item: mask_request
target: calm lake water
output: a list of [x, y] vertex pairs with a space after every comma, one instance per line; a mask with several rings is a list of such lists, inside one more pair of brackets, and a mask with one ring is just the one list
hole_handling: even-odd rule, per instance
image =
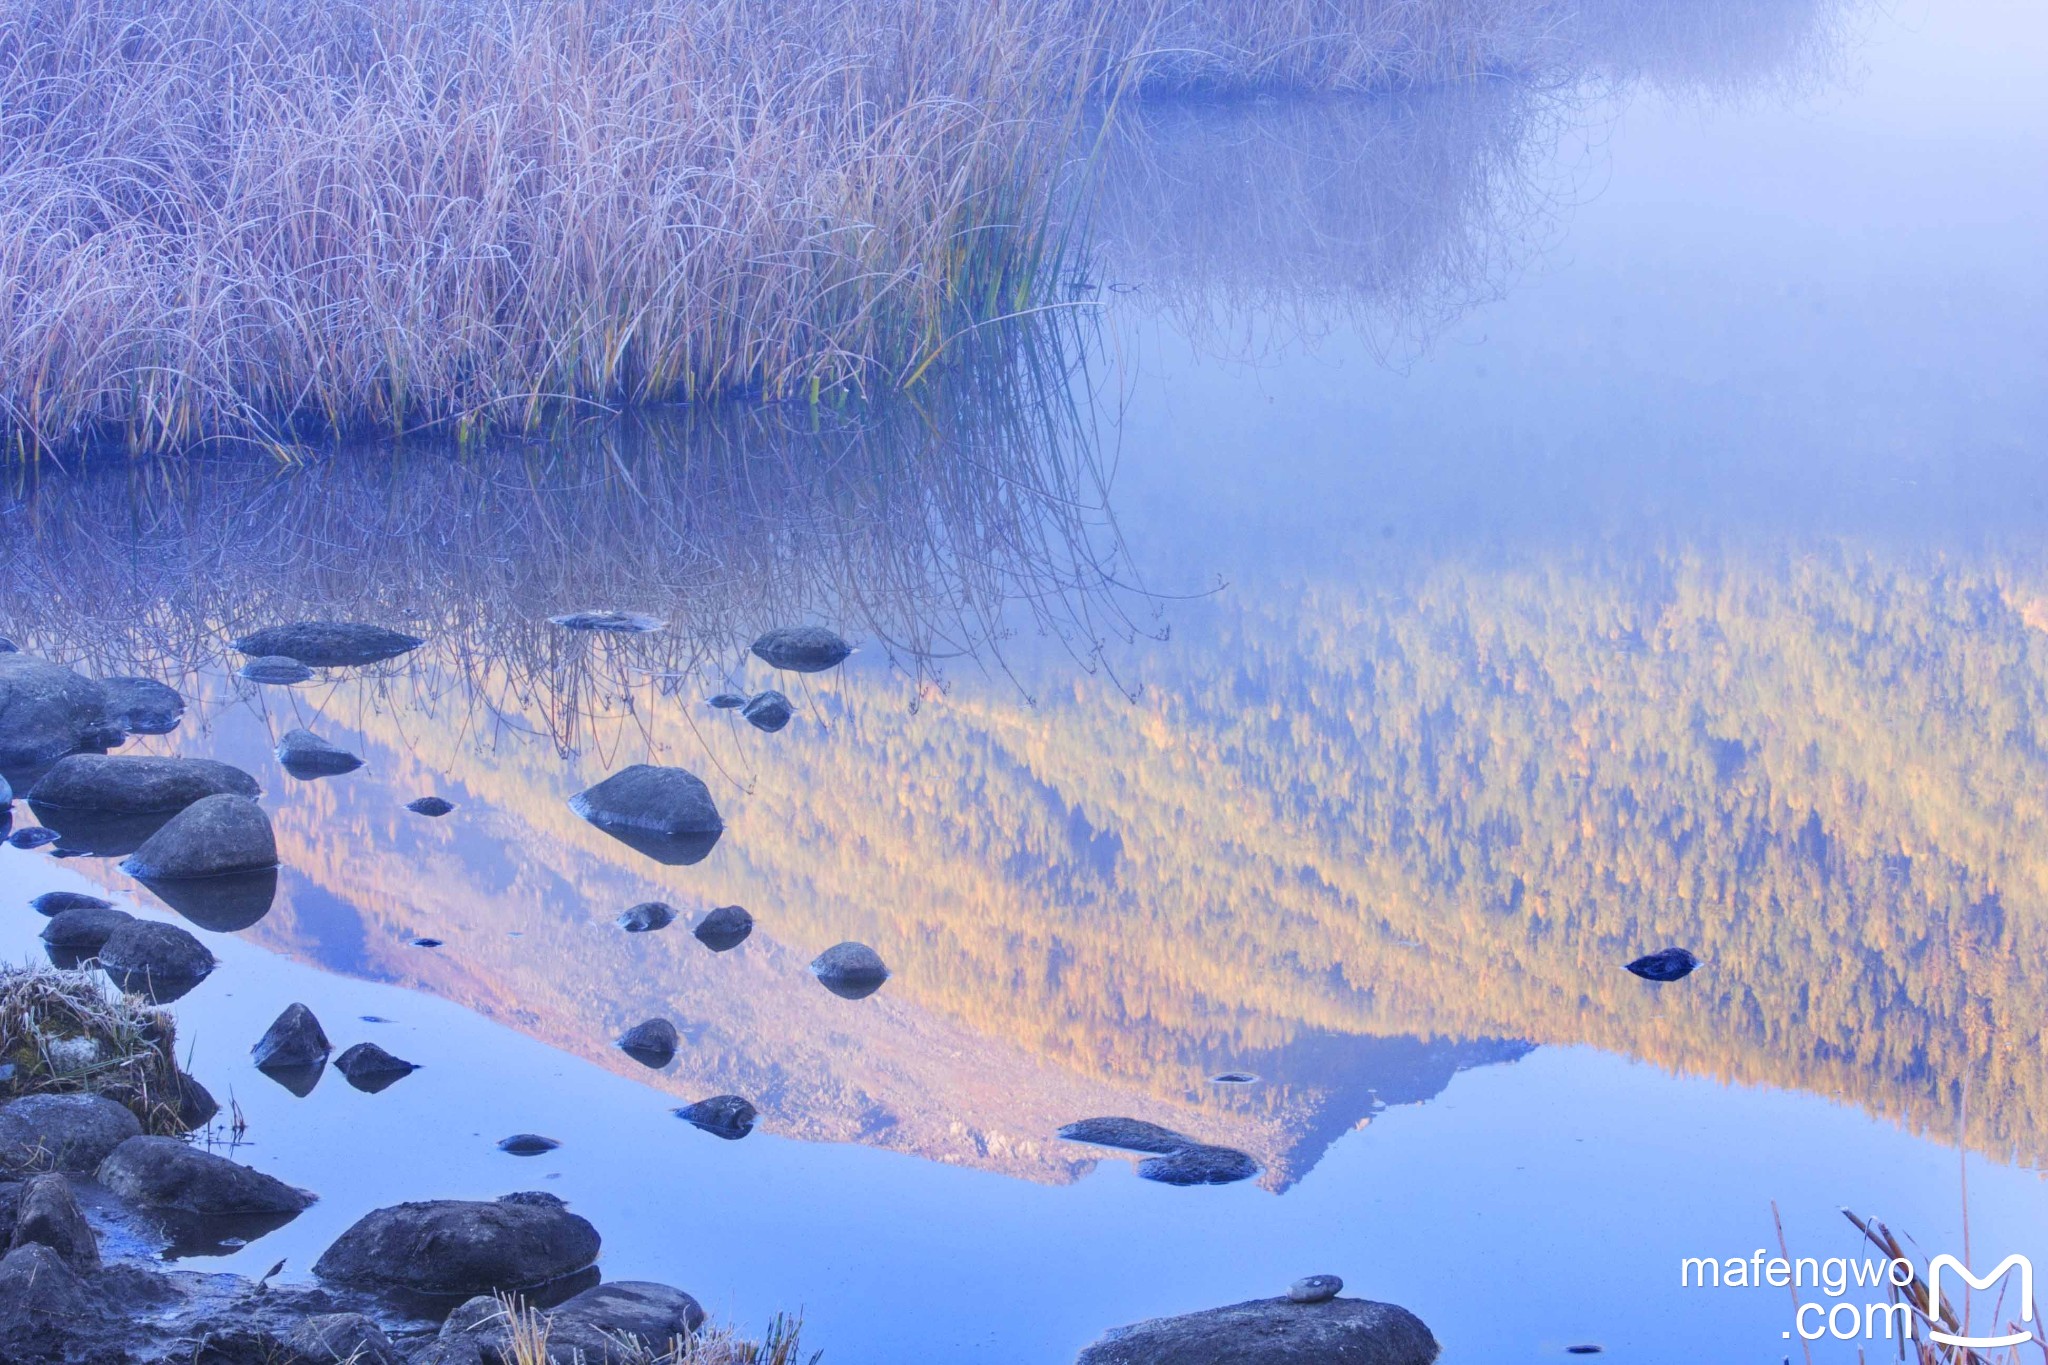
[[[1267, 1295], [1314, 1271], [1419, 1312], [1456, 1362], [1546, 1361], [1591, 1342], [1616, 1361], [1857, 1359], [1855, 1345], [1794, 1340], [1790, 1291], [1680, 1288], [1679, 1260], [1777, 1250], [1860, 1256], [1845, 1205], [1938, 1251], [2048, 1263], [2048, 916], [2048, 389], [2048, 21], [2020, 0], [1886, 7], [1748, 0], [1655, 19], [1615, 4], [1567, 90], [1514, 83], [1351, 104], [1152, 108], [1110, 148], [1091, 313], [1075, 348], [861, 423], [796, 414], [649, 417], [485, 452], [356, 452], [290, 469], [231, 459], [48, 476], [5, 512], [0, 631], [91, 672], [164, 676], [192, 700], [183, 726], [132, 750], [222, 757], [260, 775], [285, 862], [271, 906], [184, 906], [223, 967], [175, 1007], [195, 1074], [248, 1120], [241, 1158], [323, 1197], [294, 1223], [206, 1266], [298, 1276], [363, 1211], [404, 1199], [554, 1190], [601, 1229], [606, 1277], [668, 1280], [744, 1324], [799, 1308], [827, 1362], [1059, 1362], [1114, 1324]], [[701, 864], [665, 867], [577, 820], [564, 798], [628, 762], [683, 763], [711, 781], [729, 832]], [[246, 627], [305, 616], [368, 619], [429, 638], [410, 659], [285, 690], [237, 682], [225, 641]], [[328, 1075], [302, 1099], [252, 1069], [247, 1047], [292, 1000], [312, 1006], [338, 1047], [373, 1039], [423, 1069], [375, 1096]], [[1229, 1188], [1168, 1188], [1054, 1130], [1098, 1114], [1142, 1116], [1255, 1155], [1262, 1176]], [[103, 886], [148, 915], [178, 917], [104, 859], [0, 849], [4, 898]], [[843, 669], [792, 683], [744, 654], [757, 630], [800, 619], [834, 624], [863, 646]], [[611, 919], [642, 900], [751, 909], [757, 934], [722, 956], [675, 929], [627, 937]], [[843, 938], [874, 944], [896, 976], [864, 1002], [827, 995], [804, 964]], [[346, 777], [295, 782], [269, 751], [301, 723], [368, 760]], [[798, 718], [771, 737], [702, 704], [715, 690], [788, 689]], [[755, 1134], [721, 1143], [669, 1110], [726, 1091], [760, 1105]], [[653, 1073], [610, 1047], [625, 1026], [659, 1013], [684, 1031], [678, 1060]], [[566, 636], [546, 616], [616, 606], [671, 623], [642, 638]], [[1651, 987], [1619, 964], [1674, 943], [1707, 960], [1687, 982]], [[35, 957], [39, 917], [0, 918], [0, 950]], [[563, 1143], [534, 1159], [494, 1149], [522, 1130]], [[458, 804], [438, 823], [402, 809], [429, 792]]]

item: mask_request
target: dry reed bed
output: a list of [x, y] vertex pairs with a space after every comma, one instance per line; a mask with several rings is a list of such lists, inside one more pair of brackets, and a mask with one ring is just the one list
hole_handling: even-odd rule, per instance
[[136, 998], [111, 990], [97, 972], [32, 965], [0, 965], [0, 1062], [11, 1068], [0, 1079], [0, 1101], [23, 1095], [63, 1093], [101, 1093], [131, 1108], [148, 1132], [175, 1134], [186, 1131], [180, 1120], [174, 1025], [169, 1015]]

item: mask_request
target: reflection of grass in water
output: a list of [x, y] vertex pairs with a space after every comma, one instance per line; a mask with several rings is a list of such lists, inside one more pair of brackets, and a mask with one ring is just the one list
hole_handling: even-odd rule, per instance
[[[1105, 647], [1137, 630], [1126, 610], [1134, 580], [1109, 513], [1090, 429], [1068, 396], [1065, 354], [1026, 346], [1018, 363], [985, 369], [973, 384], [934, 384], [917, 404], [897, 401], [850, 416], [773, 409], [661, 410], [581, 427], [556, 440], [474, 445], [464, 451], [401, 449], [281, 469], [264, 459], [151, 462], [47, 480], [11, 517], [0, 575], [8, 584], [7, 627], [23, 644], [105, 675], [129, 670], [180, 678], [220, 657], [227, 639], [253, 626], [289, 619], [363, 619], [409, 628], [431, 640], [424, 656], [492, 709], [542, 715], [559, 744], [574, 747], [578, 716], [615, 708], [639, 690], [715, 686], [767, 626], [823, 616], [885, 654], [919, 686], [935, 683], [951, 660], [1003, 667], [1005, 645], [1021, 627], [1050, 639], [1088, 666], [1107, 666]], [[671, 623], [659, 634], [615, 639], [560, 630], [545, 618], [568, 610], [614, 607], [648, 612]]]

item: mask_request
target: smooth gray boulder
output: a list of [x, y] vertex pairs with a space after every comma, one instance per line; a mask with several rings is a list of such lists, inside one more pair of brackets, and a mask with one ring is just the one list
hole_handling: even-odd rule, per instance
[[777, 733], [788, 725], [793, 715], [793, 707], [788, 698], [779, 691], [770, 690], [756, 694], [747, 701], [741, 711], [742, 716], [757, 729], [767, 733]]
[[41, 931], [40, 937], [46, 944], [81, 954], [96, 953], [113, 933], [125, 924], [134, 922], [134, 917], [121, 909], [108, 908], [81, 908], [64, 911], [48, 920]]
[[205, 978], [216, 966], [214, 957], [192, 934], [176, 926], [137, 918], [116, 928], [101, 946], [97, 957], [104, 972], [125, 990], [138, 991], [159, 1000], [172, 999]]
[[826, 671], [844, 661], [852, 652], [851, 646], [836, 633], [819, 626], [773, 628], [756, 639], [751, 651], [766, 663], [780, 670], [807, 673]]
[[91, 1171], [113, 1150], [142, 1131], [135, 1114], [109, 1098], [90, 1094], [41, 1094], [19, 1097], [0, 1107], [0, 1169], [18, 1171]]
[[363, 760], [355, 754], [334, 745], [304, 728], [295, 728], [284, 735], [276, 746], [275, 755], [280, 764], [290, 776], [300, 780], [309, 780], [345, 774], [363, 766]]
[[526, 1191], [491, 1202], [448, 1200], [407, 1203], [373, 1211], [356, 1222], [322, 1254], [312, 1269], [317, 1276], [341, 1284], [450, 1296], [530, 1289], [569, 1276], [595, 1263], [601, 1244], [597, 1230], [552, 1195]]
[[258, 1068], [284, 1068], [313, 1066], [324, 1062], [331, 1051], [331, 1045], [317, 1018], [306, 1005], [294, 1002], [281, 1012], [250, 1051]]
[[725, 828], [707, 786], [700, 778], [682, 768], [637, 764], [624, 769], [571, 798], [569, 805], [577, 814], [606, 833], [664, 864], [685, 865], [703, 861]]
[[86, 747], [104, 731], [105, 696], [98, 685], [72, 670], [23, 653], [0, 653], [0, 768], [25, 769], [39, 767]]
[[237, 675], [245, 680], [268, 685], [291, 686], [311, 680], [314, 675], [312, 668], [297, 659], [286, 656], [262, 656], [249, 659], [237, 670]]
[[173, 1137], [136, 1136], [121, 1143], [100, 1163], [96, 1179], [111, 1193], [139, 1207], [208, 1215], [261, 1214], [297, 1214], [315, 1202], [315, 1195]]
[[691, 932], [700, 942], [715, 952], [724, 952], [736, 947], [750, 936], [754, 927], [754, 920], [747, 910], [737, 905], [727, 905], [709, 911], [694, 927]]
[[185, 698], [174, 689], [154, 679], [134, 677], [100, 679], [98, 684], [105, 698], [104, 718], [107, 723], [133, 734], [158, 735], [170, 733], [181, 723], [186, 707]]
[[1112, 1330], [1080, 1354], [1075, 1365], [1433, 1365], [1440, 1350], [1428, 1328], [1414, 1315], [1398, 1306], [1357, 1299], [1335, 1299], [1307, 1305], [1275, 1297], [1185, 1315], [1151, 1320]]
[[696, 1332], [705, 1322], [705, 1312], [694, 1297], [670, 1286], [644, 1281], [609, 1281], [580, 1292], [557, 1306], [551, 1314], [555, 1322], [575, 1321], [591, 1325], [612, 1336], [637, 1338], [657, 1355]]
[[123, 870], [142, 881], [192, 879], [263, 870], [279, 864], [271, 823], [261, 807], [247, 797], [225, 794], [206, 797], [177, 814], [122, 863]]
[[424, 642], [417, 637], [373, 625], [344, 622], [298, 622], [261, 629], [232, 641], [232, 648], [248, 657], [284, 656], [315, 667], [348, 667], [380, 662], [418, 649]]
[[890, 973], [880, 956], [869, 946], [855, 942], [842, 942], [822, 952], [810, 965], [813, 975], [832, 993], [846, 999], [857, 1000], [873, 994], [888, 980]]
[[653, 1018], [636, 1025], [620, 1036], [616, 1043], [617, 1047], [642, 1064], [655, 1069], [663, 1068], [674, 1058], [679, 1042], [679, 1036], [675, 1025], [665, 1018]]
[[38, 781], [27, 797], [33, 806], [114, 815], [135, 815], [179, 812], [209, 796], [228, 795], [254, 799], [262, 791], [254, 777], [231, 765], [211, 760], [149, 756], [117, 756], [78, 754], [59, 760]]
[[286, 1343], [302, 1365], [405, 1365], [405, 1356], [373, 1321], [361, 1313], [344, 1312], [308, 1316], [293, 1328]]
[[74, 1269], [85, 1273], [100, 1263], [96, 1238], [76, 1203], [68, 1176], [53, 1172], [30, 1177], [22, 1184], [9, 1250], [34, 1243], [50, 1247]]

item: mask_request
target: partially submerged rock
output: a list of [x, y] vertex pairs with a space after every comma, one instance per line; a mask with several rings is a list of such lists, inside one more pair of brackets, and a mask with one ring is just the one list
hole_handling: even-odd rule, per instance
[[173, 1210], [200, 1215], [298, 1214], [317, 1200], [315, 1195], [174, 1137], [136, 1136], [121, 1143], [100, 1164], [96, 1178], [107, 1190], [141, 1208]]
[[30, 906], [39, 913], [52, 918], [67, 910], [88, 908], [97, 909], [111, 908], [112, 903], [102, 898], [84, 893], [65, 891], [54, 891], [41, 894], [30, 901]]
[[301, 622], [264, 628], [231, 642], [234, 649], [248, 657], [284, 656], [315, 667], [350, 667], [381, 662], [415, 650], [425, 643], [417, 637], [373, 625], [344, 622]]
[[105, 698], [104, 717], [108, 723], [132, 734], [161, 735], [175, 730], [182, 720], [186, 707], [185, 699], [174, 689], [154, 679], [135, 677], [101, 679], [98, 684]]
[[675, 1025], [665, 1018], [652, 1018], [634, 1026], [618, 1039], [616, 1045], [630, 1057], [648, 1067], [658, 1069], [667, 1065], [674, 1058], [679, 1042], [679, 1035]]
[[97, 1094], [41, 1094], [19, 1097], [0, 1107], [0, 1170], [24, 1171], [92, 1171], [113, 1150], [142, 1131], [139, 1120], [124, 1106]]
[[645, 614], [613, 610], [575, 612], [548, 618], [550, 623], [560, 628], [588, 632], [635, 634], [650, 633], [662, 630], [667, 624], [659, 619]]
[[0, 653], [0, 769], [31, 770], [92, 745], [104, 732], [105, 695], [97, 684], [68, 668], [19, 652]]
[[534, 1156], [558, 1149], [561, 1145], [559, 1141], [542, 1135], [521, 1132], [500, 1140], [497, 1145], [500, 1150], [516, 1156]]
[[741, 712], [742, 716], [757, 729], [769, 733], [778, 732], [787, 726], [793, 715], [793, 708], [788, 698], [779, 691], [770, 690], [756, 694], [747, 701]]
[[876, 951], [866, 945], [849, 941], [835, 945], [819, 955], [810, 965], [811, 972], [832, 993], [846, 999], [857, 1000], [874, 994], [889, 978], [890, 972]]
[[102, 970], [123, 989], [160, 1002], [177, 999], [210, 974], [216, 964], [212, 954], [192, 934], [176, 926], [138, 918], [116, 928], [102, 945], [98, 955]]
[[1104, 1117], [1078, 1121], [1061, 1128], [1057, 1136], [1067, 1140], [1153, 1155], [1138, 1165], [1138, 1174], [1145, 1179], [1180, 1186], [1235, 1183], [1255, 1176], [1260, 1169], [1255, 1159], [1236, 1149], [1200, 1142], [1163, 1126], [1132, 1118]]
[[1674, 982], [1691, 974], [1699, 964], [1699, 959], [1685, 948], [1671, 947], [1636, 959], [1626, 965], [1626, 970], [1646, 980], [1662, 983]]
[[1440, 1351], [1427, 1327], [1411, 1313], [1397, 1306], [1358, 1299], [1335, 1299], [1306, 1305], [1275, 1297], [1180, 1316], [1150, 1320], [1113, 1330], [1082, 1352], [1075, 1365], [1433, 1365]]
[[727, 710], [740, 709], [746, 705], [748, 698], [740, 693], [728, 693], [716, 694], [709, 698], [707, 704], [716, 709]]
[[629, 933], [643, 933], [663, 929], [672, 923], [676, 917], [676, 912], [671, 906], [660, 902], [648, 902], [631, 907], [617, 916], [615, 922], [621, 929]]
[[237, 675], [245, 680], [266, 685], [290, 686], [309, 681], [314, 675], [312, 668], [297, 659], [286, 656], [263, 656], [249, 659], [237, 670]]
[[180, 1125], [187, 1131], [195, 1131], [204, 1128], [219, 1112], [219, 1105], [204, 1085], [187, 1073], [179, 1072], [175, 1078], [176, 1092], [175, 1105]]
[[290, 776], [300, 780], [314, 780], [324, 777], [346, 774], [363, 766], [363, 760], [355, 754], [340, 748], [304, 728], [295, 728], [284, 735], [276, 746], [275, 755], [280, 764]]
[[579, 1272], [595, 1262], [602, 1244], [594, 1227], [551, 1195], [528, 1191], [491, 1202], [448, 1200], [407, 1203], [370, 1212], [343, 1233], [314, 1264], [314, 1274], [336, 1283], [448, 1296], [528, 1290]]
[[251, 799], [233, 794], [204, 797], [175, 816], [121, 864], [124, 870], [143, 882], [202, 878], [274, 868], [279, 860], [268, 815]]
[[419, 797], [407, 803], [406, 809], [413, 813], [432, 818], [440, 818], [452, 812], [455, 807], [453, 803], [437, 795]]
[[256, 1066], [266, 1069], [314, 1066], [324, 1062], [331, 1050], [331, 1045], [315, 1015], [306, 1005], [294, 1002], [282, 1011], [251, 1050]]
[[571, 798], [570, 806], [577, 814], [616, 839], [667, 865], [687, 865], [703, 861], [725, 828], [706, 784], [682, 768], [637, 764], [624, 769]]
[[836, 633], [819, 626], [773, 628], [755, 640], [751, 652], [773, 667], [786, 671], [813, 673], [829, 670], [844, 661], [852, 652], [851, 646]]
[[397, 1057], [374, 1043], [365, 1042], [352, 1045], [336, 1058], [334, 1064], [351, 1086], [366, 1093], [378, 1093], [417, 1069], [417, 1065]]
[[228, 795], [254, 799], [262, 790], [253, 776], [231, 765], [210, 760], [151, 756], [79, 755], [68, 756], [51, 767], [28, 793], [32, 807], [87, 811], [111, 815], [139, 815], [178, 812], [209, 796]]
[[1056, 1135], [1065, 1140], [1143, 1153], [1164, 1154], [1179, 1150], [1191, 1144], [1192, 1140], [1175, 1131], [1154, 1123], [1126, 1117], [1100, 1117], [1081, 1120], [1062, 1127]]
[[61, 1173], [51, 1172], [30, 1177], [22, 1186], [9, 1247], [13, 1249], [34, 1243], [50, 1247], [73, 1269], [85, 1273], [100, 1263], [96, 1237], [77, 1206], [68, 1177]]
[[711, 910], [693, 927], [692, 934], [713, 952], [724, 952], [736, 947], [750, 936], [754, 927], [753, 916], [739, 905], [728, 905]]
[[714, 1096], [675, 1110], [676, 1116], [704, 1131], [726, 1140], [740, 1140], [751, 1132], [759, 1115], [756, 1107], [743, 1097], [729, 1094]]
[[23, 850], [32, 850], [56, 842], [60, 837], [57, 831], [44, 827], [27, 827], [13, 831], [5, 840], [10, 846]]
[[134, 921], [134, 916], [114, 907], [67, 910], [51, 918], [45, 925], [40, 936], [46, 944], [81, 954], [97, 953], [112, 933], [123, 925]]

